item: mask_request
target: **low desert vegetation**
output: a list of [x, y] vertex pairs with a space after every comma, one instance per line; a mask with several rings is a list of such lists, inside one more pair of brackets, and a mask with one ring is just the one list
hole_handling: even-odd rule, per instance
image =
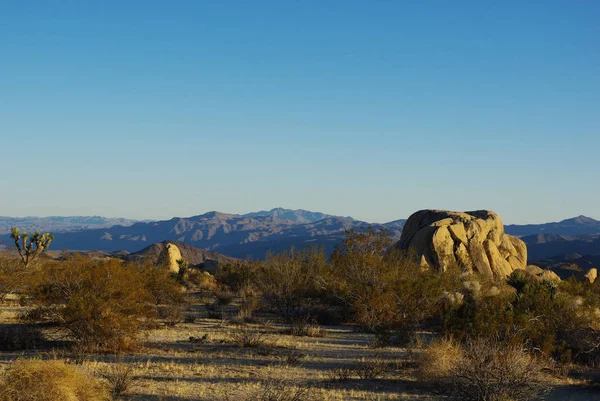
[[498, 340], [481, 338], [468, 340], [464, 345], [451, 339], [438, 340], [430, 344], [422, 354], [421, 360], [420, 373], [421, 378], [439, 385], [444, 395], [454, 400], [492, 401], [515, 400], [529, 400], [534, 399], [542, 394], [544, 387], [542, 383], [543, 371], [545, 367], [544, 360], [533, 355], [521, 346], [517, 345], [506, 344]]
[[[325, 400], [402, 399], [409, 389], [430, 399], [509, 400], [539, 399], [553, 383], [585, 379], [567, 377], [570, 371], [584, 372], [600, 366], [600, 291], [597, 284], [573, 281], [549, 282], [517, 270], [507, 280], [489, 281], [455, 267], [440, 273], [421, 268], [412, 256], [389, 250], [392, 242], [385, 231], [350, 232], [329, 258], [321, 249], [292, 250], [270, 255], [263, 261], [221, 265], [214, 276], [181, 262], [182, 274], [145, 262], [127, 262], [114, 258], [98, 259], [65, 253], [59, 260], [45, 259], [42, 252], [26, 266], [18, 255], [7, 253], [0, 256], [0, 286], [5, 324], [0, 327], [1, 351], [46, 358], [54, 351], [70, 362], [36, 359], [31, 362], [17, 361], [6, 367], [3, 384], [15, 400], [32, 400], [24, 391], [14, 372], [32, 369], [47, 380], [43, 369], [68, 372], [90, 380], [89, 390], [103, 397], [143, 400], [145, 396], [182, 395], [182, 399], [225, 400], [228, 394], [241, 394], [236, 399], [282, 400]], [[176, 386], [169, 381], [183, 378]]]
[[48, 323], [58, 326], [68, 339], [85, 346], [92, 350], [103, 350], [116, 351], [128, 349], [136, 345], [138, 332], [152, 323], [156, 315], [153, 296], [143, 273], [134, 267], [117, 260], [93, 261], [84, 257], [75, 256], [67, 261], [46, 263], [37, 273], [35, 280], [28, 285], [27, 294], [28, 300], [32, 307], [27, 316], [27, 320]]
[[0, 401], [55, 401], [59, 400], [96, 401], [109, 401], [109, 395], [105, 386], [97, 379], [84, 372], [75, 365], [71, 365], [59, 360], [19, 360], [13, 363], [0, 380]]

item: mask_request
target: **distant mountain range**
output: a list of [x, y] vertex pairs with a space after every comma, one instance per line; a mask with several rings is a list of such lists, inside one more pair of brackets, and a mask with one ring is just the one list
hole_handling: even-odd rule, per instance
[[590, 234], [600, 234], [600, 221], [581, 215], [581, 216], [563, 220], [559, 222], [546, 223], [542, 224], [514, 225], [505, 225], [505, 232], [511, 235], [518, 236], [527, 236], [541, 234], [556, 234], [568, 236], [572, 236]]
[[527, 245], [529, 258], [531, 260], [539, 260], [549, 258], [566, 258], [569, 254], [574, 255], [600, 255], [600, 234], [590, 234], [574, 236], [561, 235], [557, 234], [537, 234], [539, 235], [520, 237]]
[[[138, 251], [152, 244], [167, 240], [176, 241], [199, 248], [220, 253], [234, 257], [256, 259], [264, 258], [267, 252], [280, 252], [294, 246], [298, 248], [314, 245], [323, 247], [327, 253], [331, 252], [336, 244], [344, 238], [346, 230], [364, 228], [371, 224], [348, 217], [342, 217], [303, 210], [293, 210], [279, 208], [268, 211], [263, 211], [244, 215], [210, 212], [202, 215], [185, 218], [175, 218], [163, 221], [137, 222], [133, 224], [99, 228], [50, 230], [55, 235], [52, 249], [91, 250], [110, 252], [122, 250], [130, 252]], [[374, 228], [388, 228], [392, 236], [398, 239], [405, 220], [398, 220], [385, 224], [374, 224]], [[3, 242], [11, 243], [6, 235]]]
[[127, 226], [134, 224], [137, 220], [122, 218], [109, 218], [98, 216], [70, 216], [64, 217], [60, 216], [44, 217], [6, 217], [0, 216], [0, 235], [10, 233], [11, 227], [19, 227], [22, 231], [31, 232], [37, 231], [52, 232], [60, 232], [86, 229], [103, 228], [111, 227], [116, 225]]
[[[155, 243], [166, 241], [176, 241], [199, 248], [238, 258], [261, 259], [268, 251], [279, 252], [293, 247], [300, 248], [312, 245], [322, 246], [328, 254], [340, 243], [349, 229], [386, 228], [395, 239], [399, 238], [406, 220], [402, 219], [382, 224], [371, 224], [351, 218], [304, 210], [275, 209], [241, 215], [211, 212], [196, 216], [166, 220], [137, 222], [129, 219], [110, 219], [99, 217], [0, 218], [0, 233], [8, 233], [11, 226], [18, 226], [25, 230], [32, 231], [36, 229], [53, 233], [56, 237], [51, 249], [94, 250], [109, 252], [119, 251], [136, 252]], [[584, 215], [554, 223], [519, 225], [506, 225], [505, 229], [508, 234], [519, 236], [528, 244], [530, 262], [548, 259], [552, 261], [559, 260], [568, 254], [586, 255], [600, 255], [600, 222]], [[10, 238], [0, 236], [0, 243], [10, 244]]]

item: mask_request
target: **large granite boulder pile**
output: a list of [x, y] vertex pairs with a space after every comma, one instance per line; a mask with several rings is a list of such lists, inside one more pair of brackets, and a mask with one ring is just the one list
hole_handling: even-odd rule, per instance
[[458, 212], [435, 210], [421, 210], [410, 216], [403, 229], [400, 240], [395, 247], [413, 254], [419, 259], [422, 266], [444, 271], [451, 266], [459, 266], [468, 271], [477, 272], [488, 278], [503, 278], [509, 275], [516, 269], [525, 269], [527, 265], [527, 249], [525, 243], [519, 239], [504, 233], [504, 227], [500, 218], [496, 213], [489, 211]]

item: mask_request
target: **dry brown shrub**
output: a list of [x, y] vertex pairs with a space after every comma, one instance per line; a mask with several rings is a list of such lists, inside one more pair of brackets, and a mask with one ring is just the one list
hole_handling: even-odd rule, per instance
[[101, 377], [103, 378], [108, 382], [111, 395], [116, 399], [120, 397], [133, 389], [137, 380], [137, 379], [134, 375], [134, 370], [133, 365], [127, 364], [120, 360], [118, 360], [111, 364], [101, 373]]
[[19, 290], [22, 286], [25, 274], [24, 270], [21, 263], [14, 254], [7, 252], [0, 252], [0, 301], [4, 300], [7, 295]]
[[424, 379], [430, 381], [435, 381], [449, 376], [457, 367], [460, 362], [463, 358], [463, 349], [459, 343], [451, 339], [438, 339], [429, 344], [422, 353], [420, 357], [419, 375]]
[[267, 345], [267, 339], [265, 334], [252, 328], [248, 326], [242, 326], [230, 333], [230, 341], [236, 344], [242, 348], [253, 348], [262, 347]]
[[386, 370], [388, 366], [387, 363], [377, 356], [377, 357], [369, 359], [364, 358], [351, 367], [353, 373], [355, 373], [360, 379], [367, 380], [374, 380], [380, 377]]
[[243, 394], [235, 394], [235, 398], [229, 397], [226, 399], [229, 401], [238, 400], [249, 401], [317, 401], [317, 398], [312, 388], [304, 381], [294, 376], [292, 372], [284, 368], [280, 368], [268, 372], [262, 379], [260, 389]]
[[185, 312], [187, 308], [188, 310], [188, 305], [184, 304], [175, 304], [169, 305], [159, 306], [157, 309], [159, 318], [162, 319], [166, 327], [173, 327], [185, 320]]
[[451, 399], [458, 400], [489, 401], [524, 400], [534, 399], [543, 393], [542, 374], [545, 364], [532, 356], [521, 346], [503, 343], [493, 339], [477, 339], [468, 341], [466, 345], [462, 347], [449, 340], [433, 343], [424, 351], [420, 373], [422, 377], [440, 386], [441, 391]]
[[59, 263], [47, 263], [39, 273], [38, 279], [29, 291], [34, 307], [29, 314], [30, 320], [56, 323], [74, 341], [84, 345], [91, 350], [104, 350], [117, 351], [131, 348], [136, 345], [138, 333], [152, 321], [156, 314], [151, 295], [147, 289], [144, 275], [134, 266], [117, 260], [95, 261], [85, 257], [75, 256], [66, 261]]
[[353, 373], [353, 369], [349, 367], [337, 367], [339, 368], [334, 368], [327, 371], [327, 374], [330, 380], [336, 382], [344, 382], [348, 380], [349, 380]]
[[110, 400], [107, 391], [97, 380], [81, 371], [77, 366], [67, 364], [60, 360], [20, 360], [13, 363], [4, 376], [0, 385], [0, 401], [106, 401]]
[[294, 350], [287, 354], [283, 360], [283, 363], [287, 366], [300, 366], [302, 363], [302, 358], [303, 360], [306, 356], [306, 355]]
[[292, 322], [291, 327], [289, 331], [290, 334], [296, 336], [319, 337], [323, 337], [327, 336], [327, 331], [322, 328], [317, 324], [316, 320], [309, 316], [304, 316], [296, 318]]

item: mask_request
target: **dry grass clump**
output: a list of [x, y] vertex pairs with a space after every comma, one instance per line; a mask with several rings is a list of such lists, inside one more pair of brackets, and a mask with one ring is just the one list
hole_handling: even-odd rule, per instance
[[357, 364], [352, 367], [352, 371], [361, 379], [366, 380], [373, 380], [379, 378], [386, 371], [387, 367], [387, 363], [380, 358], [376, 357], [371, 359], [361, 359]]
[[327, 331], [320, 327], [316, 321], [316, 320], [308, 316], [304, 316], [293, 320], [289, 333], [295, 336], [320, 337], [324, 337], [327, 335]]
[[436, 381], [449, 376], [456, 370], [458, 365], [464, 356], [463, 349], [459, 343], [451, 339], [439, 339], [430, 343], [423, 351], [420, 356], [419, 376], [424, 379], [430, 381]]
[[83, 372], [75, 366], [67, 364], [60, 360], [20, 360], [13, 363], [4, 376], [0, 385], [0, 401], [106, 401], [110, 399], [106, 390], [98, 381]]
[[111, 395], [116, 399], [130, 391], [134, 386], [137, 379], [134, 377], [134, 369], [132, 365], [124, 363], [120, 361], [115, 361], [115, 363], [111, 364], [101, 373], [101, 377], [105, 379], [108, 382]]
[[288, 366], [300, 366], [302, 363], [302, 358], [303, 360], [306, 356], [306, 355], [296, 351], [292, 351], [286, 355], [283, 360], [283, 363]]
[[255, 330], [248, 326], [242, 326], [229, 334], [230, 341], [236, 344], [240, 347], [245, 348], [256, 348], [265, 346], [267, 342], [266, 334], [259, 331]]
[[348, 381], [351, 377], [353, 373], [353, 369], [348, 367], [336, 367], [338, 368], [334, 368], [327, 371], [327, 374], [330, 380], [336, 382], [343, 382]]
[[542, 393], [541, 381], [544, 364], [529, 354], [522, 347], [515, 345], [507, 345], [497, 340], [483, 339], [476, 339], [468, 342], [464, 347], [451, 340], [443, 340], [432, 343], [422, 354], [420, 374], [425, 379], [439, 385], [442, 390], [450, 399], [461, 400], [487, 401], [522, 400], [534, 399]]
[[[271, 371], [265, 376], [261, 382], [260, 388], [245, 394], [236, 394], [235, 399], [237, 401], [241, 400], [246, 401], [317, 401], [317, 398], [312, 388], [304, 382], [296, 377], [290, 372], [284, 369], [275, 371]], [[227, 398], [228, 401], [232, 398]]]

